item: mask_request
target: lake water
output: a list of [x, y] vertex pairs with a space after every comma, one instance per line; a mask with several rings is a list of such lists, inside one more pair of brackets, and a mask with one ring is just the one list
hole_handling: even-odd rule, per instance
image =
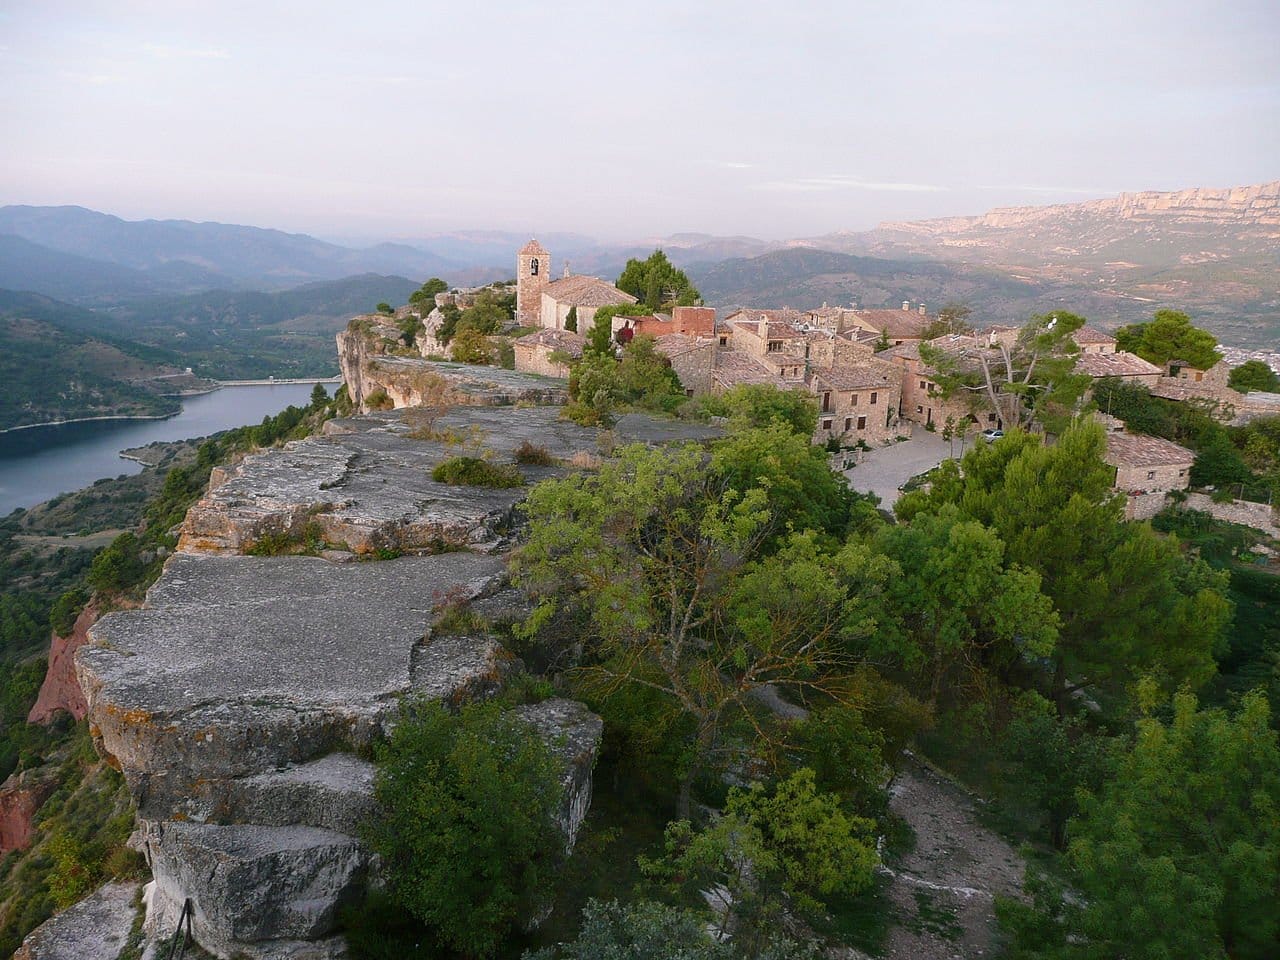
[[[19, 507], [30, 507], [61, 493], [81, 489], [102, 478], [139, 473], [143, 465], [119, 457], [119, 451], [157, 441], [169, 441], [200, 437], [237, 426], [260, 423], [264, 416], [274, 415], [290, 405], [306, 406], [314, 386], [310, 384], [227, 386], [212, 393], [185, 399], [181, 413], [164, 420], [103, 420], [39, 427], [0, 434], [0, 517]], [[332, 394], [333, 384], [324, 385]]]

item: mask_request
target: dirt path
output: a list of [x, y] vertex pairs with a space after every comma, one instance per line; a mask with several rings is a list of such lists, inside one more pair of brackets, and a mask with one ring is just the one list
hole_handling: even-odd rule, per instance
[[917, 835], [915, 849], [892, 865], [887, 895], [900, 919], [890, 933], [882, 956], [891, 960], [948, 960], [991, 956], [997, 930], [993, 907], [995, 895], [1015, 895], [1021, 888], [1025, 864], [1011, 845], [978, 822], [973, 797], [912, 759], [897, 776], [891, 788], [890, 808], [909, 823]]

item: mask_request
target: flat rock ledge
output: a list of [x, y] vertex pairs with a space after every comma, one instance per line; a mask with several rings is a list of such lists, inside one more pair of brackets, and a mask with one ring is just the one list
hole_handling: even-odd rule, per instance
[[137, 883], [109, 883], [102, 886], [83, 900], [48, 920], [29, 934], [13, 956], [13, 960], [116, 960], [125, 946], [136, 916], [135, 899], [138, 889]]
[[[505, 548], [515, 509], [527, 488], [496, 489], [436, 483], [430, 476], [434, 467], [449, 457], [483, 450], [497, 462], [509, 463], [523, 442], [543, 449], [559, 463], [553, 466], [517, 466], [529, 484], [570, 472], [573, 463], [597, 456], [598, 432], [559, 418], [559, 407], [467, 407], [455, 409], [425, 426], [425, 432], [447, 439], [423, 439], [424, 427], [413, 410], [368, 415], [328, 422], [323, 434], [248, 456], [235, 467], [215, 471], [208, 494], [192, 507], [182, 525], [180, 553], [243, 554], [265, 538], [304, 540], [319, 536], [326, 544], [361, 555], [377, 551], [438, 552], [453, 549], [493, 552]], [[719, 434], [715, 427], [627, 415], [613, 430], [617, 443], [704, 440]]]

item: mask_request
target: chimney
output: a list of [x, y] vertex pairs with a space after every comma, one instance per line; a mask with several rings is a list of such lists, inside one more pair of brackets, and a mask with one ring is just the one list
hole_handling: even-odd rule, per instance
[[923, 302], [919, 306], [919, 314], [923, 316], [927, 315], [926, 310], [926, 306]]
[[902, 311], [910, 311], [910, 303], [907, 299], [902, 302]]

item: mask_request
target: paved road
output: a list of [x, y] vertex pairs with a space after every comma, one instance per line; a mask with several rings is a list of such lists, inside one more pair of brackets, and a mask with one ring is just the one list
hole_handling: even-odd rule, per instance
[[[900, 495], [898, 488], [909, 479], [934, 467], [950, 454], [952, 444], [916, 425], [911, 439], [875, 449], [863, 455], [863, 461], [845, 472], [853, 489], [860, 492], [872, 492], [879, 496], [883, 509], [891, 509]], [[955, 456], [960, 457], [960, 442], [955, 442]], [[966, 450], [975, 440], [971, 435], [966, 440]]]

